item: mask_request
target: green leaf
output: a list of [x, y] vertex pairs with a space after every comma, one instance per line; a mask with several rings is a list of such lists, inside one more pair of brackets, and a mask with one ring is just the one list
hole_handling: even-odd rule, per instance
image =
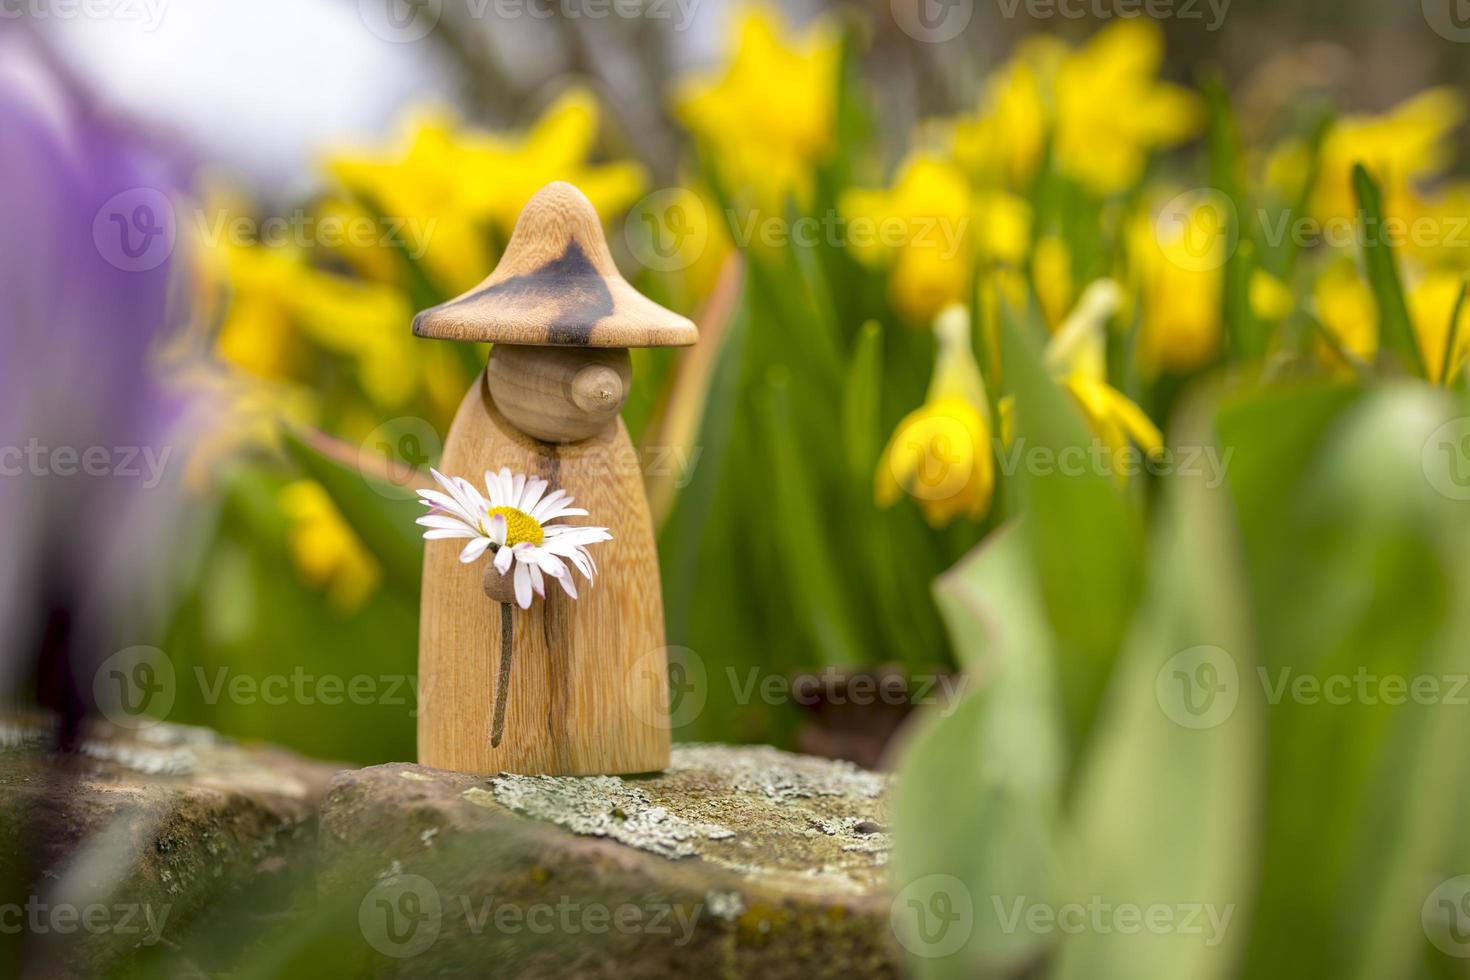
[[[1071, 730], [1076, 738], [1086, 730], [1138, 598], [1142, 569], [1142, 528], [1138, 512], [1122, 497], [1110, 472], [1092, 464], [1095, 441], [1071, 399], [1048, 377], [1036, 349], [1007, 318], [1003, 324], [1003, 359], [1008, 382], [1015, 397], [1015, 442], [1002, 454], [1002, 467], [1018, 490], [1019, 511], [1029, 517], [1023, 529], [1029, 538], [1045, 605], [1059, 639], [1058, 661]], [[1059, 459], [1080, 460], [1079, 466], [1061, 467]]]
[[[1245, 943], [1250, 908], [1263, 737], [1259, 702], [1242, 689], [1254, 680], [1254, 658], [1227, 490], [1200, 477], [1173, 476], [1165, 480], [1165, 505], [1153, 539], [1148, 588], [1079, 774], [1072, 818], [1073, 844], [1071, 871], [1063, 899], [1088, 910], [1088, 927], [1067, 935], [1057, 957], [1055, 977], [1130, 980], [1137, 977], [1212, 978], [1229, 976]], [[1180, 444], [1202, 445], [1210, 436], [1204, 423], [1187, 423]], [[1173, 928], [1148, 926], [1151, 915], [1170, 915]], [[1123, 917], [1141, 913], [1131, 927]]]
[[1353, 180], [1360, 207], [1365, 273], [1375, 297], [1380, 321], [1379, 367], [1395, 366], [1420, 378], [1426, 377], [1426, 368], [1416, 340], [1393, 248], [1386, 236], [1381, 190], [1364, 166], [1360, 163], [1354, 166]]
[[761, 394], [760, 439], [765, 445], [769, 461], [767, 492], [771, 493], [773, 507], [768, 516], [765, 531], [773, 536], [784, 573], [784, 587], [803, 616], [818, 655], [825, 665], [861, 664], [865, 661], [864, 647], [858, 638], [858, 618], [850, 604], [843, 570], [831, 561], [828, 522], [811, 479], [813, 469], [796, 437], [797, 427], [791, 409], [790, 374], [783, 369], [772, 369]]
[[325, 453], [300, 433], [289, 429], [284, 434], [286, 448], [305, 473], [324, 487], [345, 519], [383, 566], [388, 579], [398, 588], [416, 596], [420, 586], [423, 562], [423, 541], [416, 520], [424, 509], [400, 487], [377, 481], [361, 470]]
[[[935, 591], [965, 671], [964, 683], [973, 689], [959, 703], [926, 709], [900, 758], [893, 807], [894, 831], [895, 925], [915, 976], [940, 980], [1008, 975], [1038, 958], [1049, 941], [1045, 936], [1005, 927], [1006, 918], [1017, 903], [1045, 903], [1052, 893], [1059, 805], [1065, 765], [1065, 742], [1057, 703], [1050, 631], [1030, 566], [1026, 536], [1012, 526], [998, 530], [936, 584]], [[970, 911], [970, 921], [954, 920], [947, 931], [936, 914], [947, 901], [955, 912]]]
[[1235, 243], [1227, 259], [1224, 275], [1222, 320], [1225, 326], [1228, 348], [1241, 358], [1256, 359], [1265, 356], [1269, 340], [1261, 324], [1254, 316], [1249, 300], [1249, 285], [1256, 262], [1255, 246], [1250, 227], [1241, 217], [1252, 213], [1251, 203], [1246, 193], [1245, 168], [1238, 127], [1228, 93], [1220, 79], [1212, 77], [1204, 87], [1208, 117], [1208, 137], [1211, 181], [1231, 205], [1227, 215], [1229, 240]]

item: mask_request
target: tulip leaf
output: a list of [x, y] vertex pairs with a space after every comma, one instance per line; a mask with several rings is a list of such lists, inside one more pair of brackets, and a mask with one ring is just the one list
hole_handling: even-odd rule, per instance
[[1420, 378], [1426, 377], [1426, 368], [1416, 340], [1393, 247], [1387, 236], [1381, 188], [1360, 162], [1354, 166], [1353, 181], [1359, 203], [1365, 272], [1377, 304], [1380, 326], [1378, 365], [1381, 369], [1391, 364]]
[[[1082, 907], [1087, 927], [1068, 932], [1060, 948], [1053, 977], [1130, 980], [1136, 977], [1184, 977], [1201, 980], [1230, 976], [1244, 946], [1250, 914], [1263, 735], [1259, 700], [1241, 690], [1254, 679], [1254, 657], [1247, 628], [1247, 603], [1227, 489], [1196, 475], [1165, 478], [1164, 503], [1153, 537], [1149, 582], [1079, 772], [1073, 804], [1070, 862], [1060, 908]], [[1200, 444], [1209, 437], [1206, 424], [1187, 424], [1182, 444]], [[1172, 927], [1153, 925], [1166, 914]], [[1125, 916], [1140, 916], [1131, 926]]]
[[[1045, 903], [1051, 895], [1066, 745], [1057, 703], [1050, 631], [1026, 551], [1029, 540], [1012, 525], [998, 530], [937, 582], [935, 592], [963, 666], [966, 693], [958, 703], [927, 708], [901, 756], [893, 806], [896, 839], [894, 924], [915, 975], [926, 980], [963, 980], [986, 975], [1013, 975], [1017, 967], [1036, 961], [1049, 943], [1047, 937], [1005, 925], [1016, 903]], [[951, 922], [952, 937], [930, 916], [945, 903], [962, 917]]]
[[1097, 465], [1096, 443], [1076, 407], [1046, 373], [1038, 351], [1007, 317], [1003, 317], [1003, 358], [1007, 381], [1015, 398], [1015, 439], [1003, 452], [1002, 468], [1018, 490], [1019, 512], [1029, 515], [1023, 529], [1031, 541], [1042, 594], [1059, 641], [1058, 663], [1071, 730], [1077, 738], [1085, 732], [1137, 600], [1142, 568], [1142, 528], [1138, 512], [1121, 496], [1109, 467]]

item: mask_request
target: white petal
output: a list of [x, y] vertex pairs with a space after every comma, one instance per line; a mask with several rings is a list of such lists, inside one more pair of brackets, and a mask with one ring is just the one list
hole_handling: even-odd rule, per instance
[[501, 547], [505, 544], [507, 535], [507, 523], [504, 514], [493, 514], [487, 523], [487, 531], [490, 538], [497, 547]]
[[588, 511], [581, 508], [577, 508], [558, 506], [547, 513], [541, 518], [537, 518], [543, 523], [563, 517], [574, 516], [588, 516]]
[[494, 561], [495, 568], [503, 575], [508, 571], [511, 566], [514, 556], [512, 549], [504, 547], [500, 547], [495, 556]]
[[573, 599], [577, 599], [578, 597], [573, 575], [567, 574], [558, 577], [557, 581], [561, 584], [565, 592]]
[[543, 523], [550, 518], [545, 516], [564, 503], [570, 503], [571, 499], [564, 490], [556, 490], [545, 497], [537, 503], [529, 513], [534, 518]]
[[556, 555], [541, 549], [535, 557], [537, 566], [546, 573], [554, 577], [560, 577], [569, 573], [565, 565]]
[[545, 479], [535, 478], [529, 480], [522, 495], [521, 502], [518, 509], [529, 514], [542, 497], [549, 484]]
[[518, 562], [515, 572], [514, 585], [517, 604], [523, 609], [528, 609], [531, 603], [532, 593], [529, 570], [526, 564]]
[[462, 519], [451, 515], [436, 513], [432, 513], [416, 518], [415, 523], [421, 526], [442, 529], [464, 529], [473, 531], [474, 529]]
[[491, 544], [490, 539], [483, 537], [476, 537], [463, 550], [460, 555], [460, 562], [465, 563], [471, 563], [480, 557]]
[[540, 597], [544, 599], [546, 594], [545, 592], [544, 577], [540, 568], [534, 565], [528, 566], [529, 570], [530, 578], [533, 589]]
[[424, 540], [457, 539], [474, 538], [479, 536], [477, 532], [467, 529], [433, 529], [423, 533]]
[[510, 506], [520, 509], [520, 501], [524, 491], [527, 478], [524, 474], [516, 474], [512, 480], [510, 490]]

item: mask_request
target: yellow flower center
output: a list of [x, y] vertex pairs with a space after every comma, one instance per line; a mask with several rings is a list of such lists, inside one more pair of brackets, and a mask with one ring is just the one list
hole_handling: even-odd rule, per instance
[[488, 512], [487, 519], [498, 514], [505, 518], [507, 529], [506, 546], [512, 546], [522, 543], [528, 543], [538, 546], [544, 542], [544, 532], [540, 523], [529, 515], [517, 509], [506, 506], [492, 507]]

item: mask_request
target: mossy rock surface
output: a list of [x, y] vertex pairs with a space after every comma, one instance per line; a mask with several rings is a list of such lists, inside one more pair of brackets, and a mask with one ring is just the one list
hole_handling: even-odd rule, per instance
[[676, 746], [669, 770], [644, 777], [481, 777], [395, 764], [339, 774], [322, 808], [322, 898], [355, 919], [369, 950], [362, 960], [370, 973], [407, 976], [761, 978], [856, 978], [896, 976], [898, 952], [890, 930], [886, 887], [888, 778], [853, 766], [759, 747]]
[[48, 975], [109, 975], [165, 949], [177, 948], [221, 908], [242, 900], [257, 911], [288, 902], [297, 884], [315, 873], [316, 814], [331, 777], [341, 767], [313, 762], [274, 747], [243, 745], [205, 729], [161, 723], [134, 732], [101, 723], [90, 726], [76, 752], [58, 753], [52, 747], [49, 719], [33, 716], [0, 716], [0, 905], [21, 907], [26, 917], [22, 932], [0, 938], [0, 975], [11, 975], [10, 964]]

